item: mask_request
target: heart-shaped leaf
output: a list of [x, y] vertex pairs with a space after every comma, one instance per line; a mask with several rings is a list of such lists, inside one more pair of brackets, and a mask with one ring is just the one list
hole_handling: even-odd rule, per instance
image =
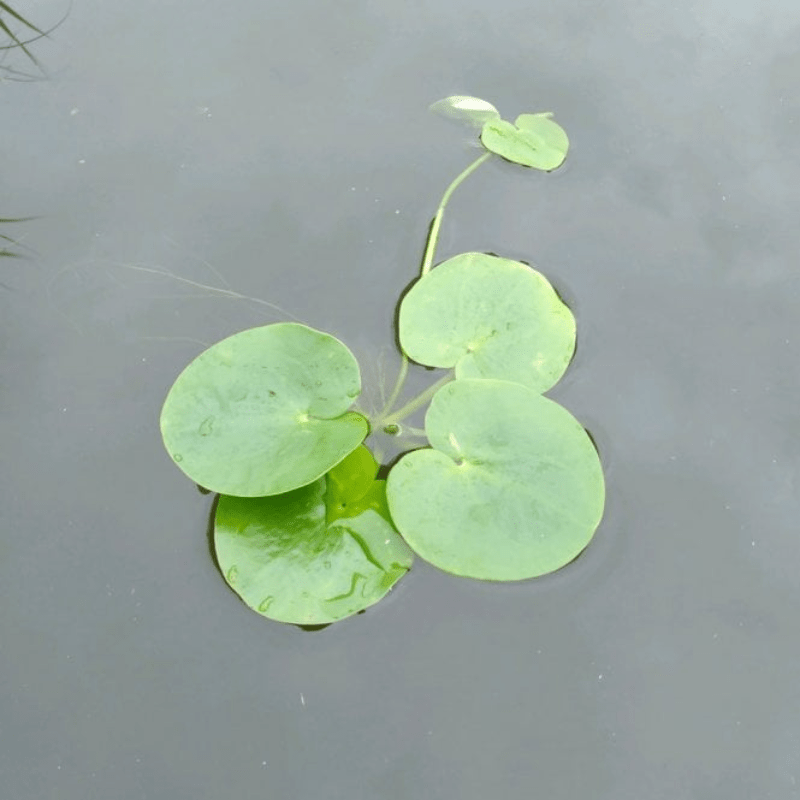
[[586, 431], [568, 411], [556, 403], [519, 384], [493, 380], [463, 380], [445, 385], [434, 397], [426, 415], [425, 428], [433, 448], [414, 451], [401, 458], [388, 475], [387, 499], [394, 523], [413, 550], [439, 568], [458, 575], [490, 580], [519, 580], [552, 572], [570, 562], [586, 547], [602, 517], [604, 502], [604, 481], [599, 457]]
[[468, 96], [456, 96], [445, 98], [434, 103], [429, 107], [430, 111], [452, 119], [465, 122], [476, 127], [481, 128], [487, 120], [500, 119], [500, 114], [492, 104], [482, 99]]
[[403, 299], [399, 314], [399, 335], [401, 346], [410, 358], [424, 365], [447, 368], [455, 367], [456, 378], [494, 378], [518, 382], [542, 392], [554, 385], [564, 373], [574, 353], [576, 332], [574, 317], [543, 275], [520, 262], [479, 253], [464, 253], [445, 261], [419, 280]]
[[354, 614], [379, 601], [410, 568], [414, 556], [387, 519], [384, 481], [372, 481], [377, 467], [370, 453], [362, 446], [318, 481], [283, 495], [259, 498], [220, 497], [215, 519], [214, 542], [218, 563], [228, 583], [250, 608], [269, 618], [283, 622], [306, 625], [326, 624]]
[[211, 491], [243, 497], [281, 494], [317, 480], [359, 445], [368, 433], [368, 423], [361, 414], [346, 411], [360, 392], [360, 373], [354, 356], [343, 343], [329, 335], [296, 323], [279, 323], [240, 332], [208, 348], [181, 372], [168, 394], [161, 413], [161, 431], [166, 448], [177, 464], [192, 480]]
[[525, 166], [547, 171], [552, 171], [561, 165], [566, 157], [569, 145], [568, 137], [563, 128], [550, 118], [551, 113], [525, 114], [519, 116], [516, 121], [516, 126], [507, 121], [490, 119], [482, 126], [481, 141], [486, 148], [508, 160]]

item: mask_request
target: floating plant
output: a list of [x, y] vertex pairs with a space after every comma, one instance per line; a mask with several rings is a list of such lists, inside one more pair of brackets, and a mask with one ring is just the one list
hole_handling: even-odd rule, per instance
[[[359, 364], [344, 342], [299, 323], [278, 323], [242, 331], [208, 348], [186, 367], [169, 391], [160, 417], [164, 444], [179, 468], [198, 485], [220, 494], [214, 520], [214, 546], [224, 578], [248, 606], [270, 619], [302, 625], [326, 624], [357, 613], [381, 599], [410, 568], [414, 553], [452, 575], [509, 582], [551, 573], [573, 560], [587, 546], [602, 518], [605, 488], [600, 458], [586, 430], [565, 408], [542, 395], [561, 378], [575, 353], [575, 318], [542, 274], [521, 262], [482, 253], [462, 253], [434, 266], [434, 255], [444, 211], [455, 188], [494, 155], [529, 168], [551, 172], [563, 163], [570, 142], [550, 113], [522, 114], [511, 124], [492, 105], [477, 98], [454, 96], [435, 103], [431, 109], [479, 128], [484, 152], [449, 185], [433, 219], [419, 278], [400, 303], [398, 319], [401, 365], [396, 383], [382, 411], [371, 416], [353, 406], [362, 391]], [[403, 421], [427, 405], [423, 435], [429, 443], [406, 452], [390, 469], [386, 481], [376, 479], [379, 465], [364, 443], [371, 432], [401, 433]], [[430, 387], [398, 407], [410, 362], [445, 371]]]

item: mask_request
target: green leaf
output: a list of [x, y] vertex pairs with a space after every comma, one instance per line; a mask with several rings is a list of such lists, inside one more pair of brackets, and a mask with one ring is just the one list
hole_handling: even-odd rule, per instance
[[426, 416], [426, 431], [434, 449], [418, 450], [403, 456], [390, 472], [387, 483], [388, 504], [396, 526], [413, 550], [437, 567], [454, 574], [488, 580], [519, 580], [552, 572], [570, 562], [586, 547], [602, 517], [604, 502], [604, 481], [599, 457], [586, 431], [565, 408], [521, 385], [495, 380], [465, 380], [447, 384], [434, 396]]
[[482, 99], [468, 96], [450, 96], [434, 103], [429, 107], [430, 111], [455, 120], [466, 122], [476, 127], [481, 128], [487, 120], [500, 119], [500, 114], [492, 104]]
[[455, 367], [456, 378], [494, 378], [518, 382], [542, 392], [554, 385], [564, 373], [575, 351], [575, 318], [543, 275], [520, 262], [479, 253], [464, 253], [445, 261], [419, 280], [403, 299], [399, 314], [399, 337], [402, 348], [411, 359], [425, 365], [444, 368]]
[[[0, 233], [0, 240], [14, 246], [23, 248], [30, 251], [30, 248], [8, 235]], [[21, 258], [27, 257], [10, 249], [8, 249], [5, 245], [0, 248], [0, 257]], [[23, 222], [35, 219], [34, 217], [26, 217], [24, 218], [0, 218], [0, 224], [6, 224]]]
[[[29, 28], [44, 37], [46, 34], [18, 13], [14, 9], [4, 2], [0, 2], [0, 12], [5, 12], [12, 16]], [[16, 39], [13, 34], [9, 33], [12, 37]]]
[[547, 171], [552, 171], [561, 165], [566, 157], [569, 145], [567, 134], [551, 117], [551, 113], [523, 114], [516, 119], [516, 127], [506, 120], [489, 120], [484, 124], [481, 135], [481, 141], [486, 148], [508, 160], [525, 166]]
[[360, 373], [354, 356], [343, 343], [329, 335], [296, 323], [279, 323], [240, 332], [212, 346], [193, 361], [176, 380], [167, 397], [161, 415], [161, 432], [167, 450], [180, 468], [196, 483], [214, 492], [243, 497], [254, 497], [284, 493], [317, 480], [358, 446], [368, 433], [368, 423], [361, 414], [346, 411], [360, 392]]
[[375, 481], [378, 465], [372, 454], [364, 445], [358, 448], [327, 474], [326, 519], [329, 524], [339, 519], [357, 516], [368, 509], [373, 509], [391, 523], [391, 519], [385, 497], [385, 480]]
[[[326, 624], [354, 614], [379, 601], [410, 568], [414, 556], [388, 520], [373, 508], [357, 508], [366, 495], [373, 495], [385, 509], [384, 481], [366, 481], [366, 476], [378, 469], [370, 453], [362, 446], [324, 477], [310, 485], [279, 496], [259, 498], [220, 497], [215, 519], [214, 542], [218, 563], [228, 583], [252, 610], [277, 621], [305, 625]], [[348, 508], [347, 515], [332, 513], [332, 509]]]
[[[21, 49], [32, 62], [38, 66], [39, 63], [26, 46], [36, 39], [23, 40], [18, 37], [0, 17], [0, 30], [4, 32], [10, 39], [13, 44], [0, 47], [0, 51], [12, 49], [17, 47]], [[40, 38], [47, 35], [20, 15], [5, 3], [0, 2], [0, 12], [5, 12], [11, 15], [38, 34], [35, 38]]]

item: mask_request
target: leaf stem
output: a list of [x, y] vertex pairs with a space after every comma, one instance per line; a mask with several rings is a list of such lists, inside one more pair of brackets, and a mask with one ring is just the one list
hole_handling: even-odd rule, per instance
[[[430, 228], [422, 263], [420, 278], [428, 273], [431, 269], [445, 209], [455, 189], [481, 165], [492, 156], [492, 152], [485, 152], [460, 173], [447, 188], [443, 195]], [[408, 373], [409, 365], [408, 356], [401, 350], [402, 359], [395, 385], [377, 419], [376, 424], [389, 424], [398, 421], [419, 408], [430, 397], [424, 392], [393, 414], [387, 416], [402, 390]], [[429, 388], [434, 391], [439, 388], [439, 383], [444, 384], [453, 377], [451, 376]], [[425, 397], [421, 402], [417, 403], [421, 397]]]
[[451, 196], [457, 187], [482, 164], [492, 156], [492, 152], [485, 152], [458, 175], [445, 191], [431, 226], [423, 259], [421, 273], [422, 277], [430, 271], [433, 261], [435, 249], [437, 244], [442, 220], [445, 208]]
[[382, 428], [387, 425], [398, 423], [416, 411], [427, 403], [440, 388], [455, 378], [454, 370], [451, 370], [437, 381], [408, 402], [396, 411], [386, 416], [381, 415], [374, 423], [376, 428]]
[[418, 437], [425, 438], [427, 435], [425, 429], [409, 426], [405, 426], [405, 425], [401, 427], [400, 434], [407, 437]]
[[401, 364], [394, 387], [392, 391], [379, 414], [379, 419], [383, 419], [390, 410], [397, 399], [401, 391], [408, 373], [409, 365], [409, 360], [407, 355], [401, 351], [402, 359]]

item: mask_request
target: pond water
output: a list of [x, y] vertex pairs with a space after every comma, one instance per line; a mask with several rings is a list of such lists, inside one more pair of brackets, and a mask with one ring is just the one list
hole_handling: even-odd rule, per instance
[[[68, 16], [49, 38], [31, 45], [48, 78], [30, 82], [0, 71], [2, 217], [37, 217], [0, 230], [31, 250], [29, 259], [0, 258], [0, 419], [3, 497], [0, 548], [0, 777], [8, 798], [382, 798], [726, 798], [800, 797], [799, 472], [800, 149], [798, 84], [800, 11], [793, 0], [626, 2], [377, 3], [373, 1], [211, 4], [18, 1], [12, 5], [41, 28]], [[454, 195], [442, 228], [438, 258], [476, 249], [532, 262], [550, 279], [578, 318], [579, 351], [566, 376], [550, 394], [587, 425], [601, 452], [609, 491], [605, 517], [590, 547], [571, 565], [541, 580], [503, 585], [456, 579], [418, 560], [390, 596], [365, 613], [314, 633], [260, 619], [226, 587], [211, 556], [207, 531], [211, 503], [170, 463], [157, 430], [161, 403], [176, 374], [207, 345], [246, 327], [294, 318], [341, 338], [363, 364], [366, 402], [379, 403], [381, 375], [390, 385], [399, 364], [392, 325], [397, 298], [417, 273], [428, 225], [444, 188], [477, 154], [463, 131], [427, 113], [429, 103], [454, 93], [484, 96], [510, 118], [523, 111], [552, 110], [571, 136], [567, 165], [547, 176], [497, 161], [484, 166]], [[18, 51], [6, 55], [0, 67], [37, 71]], [[430, 379], [414, 372], [409, 391]]]

